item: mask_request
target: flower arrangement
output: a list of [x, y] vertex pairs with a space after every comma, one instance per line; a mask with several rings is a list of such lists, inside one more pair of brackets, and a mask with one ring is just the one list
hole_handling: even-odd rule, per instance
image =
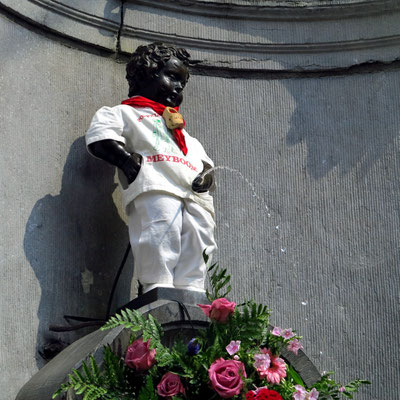
[[338, 384], [331, 377], [331, 373], [324, 376], [311, 387], [307, 387], [299, 375], [280, 355], [283, 347], [296, 354], [302, 347], [299, 336], [292, 329], [270, 328], [269, 323], [270, 312], [266, 306], [258, 305], [251, 301], [239, 305], [224, 298], [231, 289], [229, 284], [230, 276], [215, 263], [208, 270], [212, 291], [206, 293], [211, 305], [198, 305], [210, 320], [209, 326], [199, 331], [197, 336], [186, 343], [181, 340], [176, 340], [172, 348], [165, 347], [161, 341], [163, 329], [151, 315], [146, 319], [136, 310], [126, 310], [111, 318], [102, 329], [109, 329], [122, 325], [131, 330], [131, 341], [123, 359], [106, 346], [104, 350], [104, 362], [101, 370], [92, 356], [89, 364], [83, 363], [82, 370], [75, 370], [69, 375], [69, 379], [52, 397], [56, 398], [60, 393], [72, 390], [86, 400], [162, 400], [207, 400], [216, 399], [259, 400], [310, 400], [339, 399], [343, 395], [350, 399], [361, 385], [370, 383], [364, 380], [355, 380], [345, 385]]

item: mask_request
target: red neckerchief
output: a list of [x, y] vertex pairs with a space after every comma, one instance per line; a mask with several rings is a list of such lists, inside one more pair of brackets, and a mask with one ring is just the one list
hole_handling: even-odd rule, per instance
[[[128, 106], [143, 108], [148, 107], [153, 109], [157, 113], [158, 113], [161, 117], [166, 107], [166, 106], [141, 96], [135, 96], [121, 102], [121, 104], [130, 105]], [[187, 155], [188, 150], [186, 144], [184, 135], [181, 128], [177, 128], [173, 130], [174, 132], [174, 137], [177, 144], [179, 148], [180, 148], [184, 155]], [[175, 111], [179, 111], [179, 107], [174, 107]]]

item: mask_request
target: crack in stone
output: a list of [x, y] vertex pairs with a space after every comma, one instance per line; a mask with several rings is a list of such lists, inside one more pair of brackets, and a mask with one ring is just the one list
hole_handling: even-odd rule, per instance
[[121, 0], [120, 11], [120, 23], [117, 35], [116, 44], [116, 51], [117, 55], [120, 55], [121, 53], [121, 40], [122, 30], [124, 26], [124, 18], [125, 4], [126, 0]]
[[320, 69], [308, 70], [300, 66], [285, 70], [252, 69], [238, 68], [233, 65], [238, 62], [224, 62], [225, 66], [230, 64], [233, 67], [223, 66], [218, 66], [207, 64], [207, 59], [202, 62], [198, 63], [191, 68], [193, 75], [201, 75], [218, 77], [236, 79], [264, 79], [268, 80], [302, 78], [319, 78], [331, 76], [346, 76], [360, 74], [375, 73], [400, 69], [400, 58], [389, 61], [369, 60], [363, 63], [342, 67], [332, 67], [320, 66]]

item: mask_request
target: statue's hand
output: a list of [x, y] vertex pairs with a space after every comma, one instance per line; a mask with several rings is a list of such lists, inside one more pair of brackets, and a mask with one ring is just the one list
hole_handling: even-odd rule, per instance
[[140, 170], [142, 161], [142, 157], [140, 154], [134, 153], [130, 155], [130, 157], [126, 159], [126, 161], [122, 164], [120, 168], [123, 172], [127, 179], [129, 185], [130, 184], [136, 179], [136, 178]]
[[206, 172], [212, 168], [209, 164], [204, 163], [204, 168], [203, 172], [198, 175], [193, 181], [192, 184], [192, 189], [193, 191], [198, 193], [202, 193], [206, 192], [215, 187], [215, 180], [214, 171]]

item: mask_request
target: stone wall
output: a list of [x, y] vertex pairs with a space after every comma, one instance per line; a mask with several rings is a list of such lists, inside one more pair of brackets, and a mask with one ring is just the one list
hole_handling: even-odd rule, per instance
[[[233, 273], [233, 299], [239, 301], [251, 297], [270, 306], [274, 312], [272, 322], [283, 327], [293, 327], [303, 336], [306, 353], [321, 370], [336, 370], [338, 381], [360, 377], [372, 380], [374, 386], [363, 389], [358, 399], [394, 399], [399, 378], [398, 358], [392, 350], [400, 324], [398, 316], [399, 260], [399, 95], [400, 84], [398, 3], [384, 0], [373, 12], [360, 1], [306, 2], [309, 8], [282, 1], [275, 8], [271, 2], [259, 2], [259, 17], [252, 11], [247, 19], [237, 17], [250, 2], [211, 2], [225, 7], [226, 19], [216, 15], [222, 8], [205, 8], [201, 14], [197, 3], [180, 15], [170, 2], [126, 2], [122, 15], [119, 1], [62, 1], [54, 11], [54, 1], [2, 1], [0, 24], [2, 63], [1, 67], [2, 149], [0, 182], [1, 192], [1, 303], [0, 388], [5, 400], [13, 400], [20, 387], [44, 364], [37, 350], [52, 337], [69, 343], [89, 330], [58, 334], [48, 332], [48, 324], [63, 324], [63, 314], [103, 318], [112, 281], [129, 240], [112, 168], [86, 154], [82, 137], [95, 111], [101, 106], [118, 104], [127, 94], [123, 60], [137, 44], [164, 37], [176, 42], [187, 46], [199, 63], [193, 69], [182, 108], [189, 132], [198, 138], [218, 165], [237, 170], [222, 169], [216, 172], [218, 183], [215, 200], [217, 214], [218, 260]], [[122, 305], [136, 294], [131, 258], [120, 284], [114, 306]]]

